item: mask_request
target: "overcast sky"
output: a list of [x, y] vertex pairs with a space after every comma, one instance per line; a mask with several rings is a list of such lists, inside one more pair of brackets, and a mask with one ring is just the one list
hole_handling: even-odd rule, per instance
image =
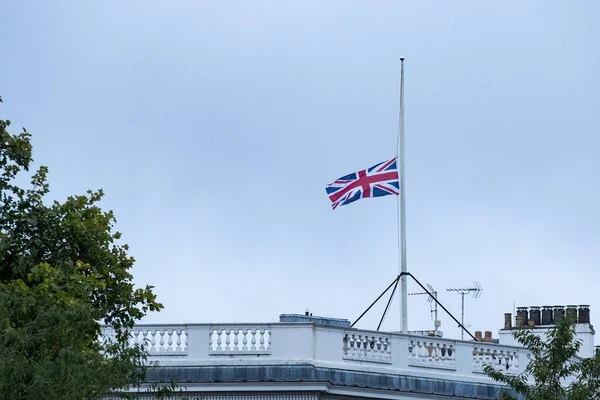
[[[117, 214], [118, 226], [137, 261], [134, 274], [137, 285], [152, 284], [166, 309], [146, 317], [145, 322], [190, 322], [277, 321], [280, 313], [303, 313], [307, 307], [315, 315], [356, 319], [398, 273], [396, 197], [362, 200], [332, 211], [324, 186], [339, 177], [395, 156], [399, 97], [399, 56], [406, 57], [406, 174], [408, 270], [438, 290], [440, 300], [460, 318], [460, 296], [445, 289], [480, 282], [484, 290], [479, 299], [466, 298], [466, 322], [474, 330], [497, 330], [503, 326], [503, 314], [520, 305], [591, 304], [591, 320], [600, 324], [599, 213], [600, 2], [594, 1], [182, 1], [6, 1], [0, 5], [0, 96], [0, 118], [11, 118], [15, 129], [25, 126], [33, 135], [35, 163], [49, 166], [52, 200], [102, 187], [106, 193], [104, 206]], [[409, 297], [409, 330], [430, 329], [433, 325], [425, 296]], [[358, 327], [376, 329], [384, 303], [361, 321]], [[383, 326], [390, 331], [399, 329], [398, 298]], [[440, 312], [444, 337], [460, 337], [458, 327]], [[411, 281], [409, 291], [421, 291]]]

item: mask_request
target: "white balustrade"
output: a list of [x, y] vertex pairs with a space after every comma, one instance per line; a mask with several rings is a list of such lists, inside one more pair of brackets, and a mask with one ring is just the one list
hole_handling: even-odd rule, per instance
[[455, 346], [453, 342], [437, 340], [424, 339], [411, 339], [408, 346], [409, 352], [409, 360], [408, 364], [414, 366], [448, 369], [452, 370], [456, 369], [456, 355]]
[[[298, 361], [327, 365], [334, 365], [338, 368], [353, 370], [375, 369], [384, 368], [393, 374], [416, 373], [425, 369], [443, 379], [464, 379], [465, 374], [471, 374], [475, 381], [485, 380], [484, 365], [490, 365], [494, 368], [513, 375], [522, 372], [529, 361], [527, 350], [512, 346], [503, 346], [493, 343], [450, 340], [437, 337], [378, 332], [345, 328], [323, 327], [310, 324], [274, 323], [270, 324], [243, 324], [137, 325], [131, 331], [129, 345], [143, 345], [150, 355], [149, 362], [156, 361], [164, 365], [212, 365], [224, 362], [246, 366], [248, 356], [252, 356], [252, 363], [288, 364]], [[107, 326], [102, 333], [102, 341], [114, 340], [114, 331]], [[273, 334], [277, 340], [272, 343]]]
[[135, 328], [131, 333], [129, 342], [133, 345], [143, 345], [150, 355], [158, 356], [181, 355], [186, 355], [188, 347], [188, 335], [186, 327], [145, 327], [141, 326]]
[[249, 327], [240, 326], [230, 327], [219, 326], [217, 327], [210, 327], [209, 332], [209, 355], [238, 354], [258, 355], [271, 353], [271, 326]]
[[386, 363], [392, 363], [391, 335], [380, 335], [353, 333], [345, 333], [343, 340], [343, 358], [351, 360]]
[[482, 373], [485, 365], [490, 365], [495, 369], [503, 372], [507, 374], [519, 374], [519, 353], [518, 349], [504, 348], [497, 348], [490, 346], [475, 344], [473, 351], [473, 372]]

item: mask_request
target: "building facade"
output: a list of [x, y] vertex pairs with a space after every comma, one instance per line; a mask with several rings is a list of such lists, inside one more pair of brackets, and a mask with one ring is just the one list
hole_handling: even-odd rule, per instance
[[132, 343], [147, 342], [151, 362], [159, 363], [150, 369], [146, 384], [167, 383], [174, 379], [188, 398], [251, 400], [289, 399], [296, 400], [406, 399], [497, 399], [499, 391], [503, 388], [483, 373], [483, 366], [488, 364], [509, 374], [520, 374], [529, 361], [529, 353], [522, 347], [497, 343], [447, 339], [440, 337], [353, 329], [347, 320], [317, 317], [310, 315], [281, 315], [279, 323], [192, 324], [170, 325], [138, 325], [133, 333]]

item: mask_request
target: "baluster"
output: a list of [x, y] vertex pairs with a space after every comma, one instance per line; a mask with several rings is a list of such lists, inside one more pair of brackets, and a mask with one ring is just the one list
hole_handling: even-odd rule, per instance
[[478, 365], [480, 370], [482, 368], [485, 362], [485, 349], [483, 348], [479, 348], [478, 361]]
[[432, 355], [433, 347], [433, 343], [429, 342], [429, 344], [425, 343], [424, 342], [425, 352], [425, 360], [427, 363], [431, 363], [432, 361]]
[[222, 337], [223, 329], [219, 328], [217, 331], [217, 344], [216, 351], [223, 351], [222, 344]]
[[416, 354], [416, 358], [415, 360], [420, 363], [423, 362], [424, 358], [424, 352], [423, 343], [420, 341], [416, 341], [416, 346], [417, 351]]
[[490, 364], [491, 358], [491, 353], [492, 353], [490, 349], [489, 348], [485, 350], [484, 356], [484, 360], [483, 365], [487, 365]]
[[442, 344], [438, 343], [437, 343], [435, 347], [435, 358], [436, 364], [442, 364]]
[[473, 352], [472, 353], [472, 357], [473, 361], [472, 364], [473, 370], [478, 370], [478, 347], [474, 346]]
[[153, 352], [156, 351], [156, 340], [155, 336], [157, 332], [156, 330], [149, 330], [151, 346], [149, 350]]
[[267, 347], [270, 351], [271, 345], [271, 330], [269, 330], [271, 329], [267, 330], [267, 338], [268, 336], [267, 343]]
[[371, 336], [369, 342], [369, 351], [371, 358], [376, 358], [378, 357], [377, 350], [377, 339], [375, 336]]
[[230, 328], [224, 330], [225, 332], [225, 351], [229, 351], [231, 350], [230, 343], [230, 334], [232, 333], [232, 329], [228, 329]]
[[242, 351], [248, 351], [247, 340], [247, 335], [249, 330], [247, 329], [243, 329], [242, 332], [243, 337], [242, 340]]
[[440, 350], [441, 352], [440, 357], [440, 361], [442, 365], [444, 365], [449, 364], [447, 354], [447, 344], [444, 343], [441, 348]]
[[264, 341], [265, 343], [264, 338], [265, 330], [261, 328], [259, 331], [260, 333], [260, 345], [259, 350], [263, 351], [265, 350]]
[[233, 350], [235, 351], [239, 351], [239, 345], [238, 347], [239, 341], [238, 335], [239, 333], [239, 329], [235, 328], [237, 329], [232, 330], [234, 338], [234, 345]]
[[349, 335], [348, 338], [348, 353], [350, 356], [354, 356], [355, 343], [354, 336], [355, 335]]
[[252, 351], [256, 351], [256, 336], [257, 330], [255, 329], [250, 329], [251, 335], [251, 345], [252, 343], [251, 349]]
[[148, 330], [144, 329], [141, 332], [141, 339], [140, 344], [143, 348], [145, 350], [149, 349], [148, 348]]
[[409, 343], [409, 363], [411, 362], [415, 362], [415, 358], [416, 352], [415, 344], [413, 340], [410, 340]]
[[178, 329], [175, 331], [177, 337], [176, 340], [176, 347], [175, 351], [180, 352], [181, 350], [181, 336], [184, 330]]
[[158, 351], [160, 352], [164, 351], [164, 335], [166, 331], [165, 330], [162, 330], [158, 331], [160, 335], [160, 339]]
[[173, 351], [173, 346], [172, 348], [173, 340], [174, 329], [170, 329], [168, 330], [167, 331], [168, 338], [167, 343], [167, 348], [164, 350], [169, 351]]

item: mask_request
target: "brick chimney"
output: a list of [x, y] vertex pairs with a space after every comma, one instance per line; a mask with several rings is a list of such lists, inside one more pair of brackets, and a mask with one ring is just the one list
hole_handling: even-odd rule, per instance
[[512, 314], [510, 313], [505, 313], [504, 316], [504, 328], [505, 330], [513, 328], [512, 327]]

